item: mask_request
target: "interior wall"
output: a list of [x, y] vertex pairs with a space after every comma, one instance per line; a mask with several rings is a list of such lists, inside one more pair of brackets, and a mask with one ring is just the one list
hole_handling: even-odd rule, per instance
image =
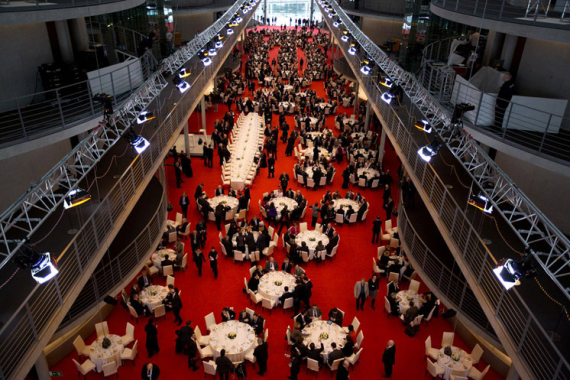
[[197, 33], [205, 30], [215, 21], [215, 17], [214, 13], [203, 13], [199, 14], [174, 14], [175, 19], [175, 23], [177, 31], [181, 33], [182, 40], [187, 41], [191, 40]]
[[375, 44], [382, 45], [389, 39], [393, 37], [402, 38], [402, 32], [403, 20], [385, 20], [372, 18], [368, 18], [362, 17], [362, 25], [361, 29]]
[[384, 0], [380, 1], [376, 0], [360, 0], [360, 9], [372, 10], [384, 13], [395, 14], [404, 14], [406, 2], [399, 0]]
[[0, 162], [0, 195], [0, 211], [3, 211], [19, 198], [23, 194], [36, 182], [43, 176], [71, 150], [71, 145], [68, 139], [66, 139], [57, 143], [43, 147], [27, 153], [5, 159]]
[[[545, 97], [563, 99], [570, 99], [570, 77], [567, 71], [568, 62], [570, 62], [570, 44], [566, 44], [527, 38], [517, 75], [515, 89], [515, 94], [527, 96]], [[566, 119], [562, 124], [562, 128], [570, 131], [570, 107], [567, 107], [565, 114]]]
[[567, 212], [570, 208], [570, 199], [567, 195], [570, 184], [570, 177], [555, 173], [542, 168], [537, 167], [526, 161], [523, 161], [498, 151], [494, 160], [503, 171], [514, 181], [531, 200], [550, 220], [554, 225], [566, 235], [570, 235], [570, 221], [567, 216]]
[[[44, 63], [49, 63], [53, 61], [50, 43], [45, 23], [32, 23], [30, 24], [0, 26], [0, 48], [5, 54], [0, 55], [0, 82], [2, 90], [0, 94], [0, 112], [16, 108], [16, 102], [6, 100], [21, 96], [33, 94], [34, 90], [43, 91], [39, 80], [36, 90], [36, 79], [39, 66]], [[25, 106], [33, 99], [30, 97], [22, 101], [18, 106]]]
[[195, 7], [200, 6], [213, 4], [215, 0], [180, 0], [176, 3], [179, 8], [190, 7]]

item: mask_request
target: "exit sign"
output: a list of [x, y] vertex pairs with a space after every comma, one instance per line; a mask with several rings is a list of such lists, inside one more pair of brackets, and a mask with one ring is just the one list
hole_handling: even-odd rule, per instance
[[59, 371], [50, 371], [49, 374], [52, 377], [63, 377], [63, 373]]

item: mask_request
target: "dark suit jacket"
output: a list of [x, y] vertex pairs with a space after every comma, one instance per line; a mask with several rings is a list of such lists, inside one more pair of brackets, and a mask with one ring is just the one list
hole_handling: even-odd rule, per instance
[[394, 364], [395, 362], [395, 357], [396, 349], [395, 345], [391, 346], [393, 347], [385, 348], [382, 358], [382, 362], [386, 364]]
[[292, 268], [293, 268], [292, 264], [287, 262], [283, 262], [281, 268], [281, 270], [287, 272], [287, 273], [291, 273]]
[[341, 363], [338, 368], [336, 378], [336, 380], [348, 380], [349, 378], [349, 373], [347, 368]]
[[307, 352], [307, 357], [317, 361], [321, 367], [324, 363], [324, 359], [322, 355], [320, 354], [324, 351], [324, 347], [322, 341], [321, 343], [321, 347], [319, 348], [315, 348], [314, 350], [310, 350], [310, 348]]
[[268, 358], [268, 346], [267, 342], [265, 342], [255, 348], [253, 354], [257, 361], [266, 362], [267, 362]]
[[258, 335], [263, 333], [263, 329], [264, 321], [263, 317], [259, 316], [258, 315], [257, 321], [252, 320], [251, 324], [255, 331], [255, 334]]
[[147, 365], [148, 364], [144, 364], [141, 373], [141, 379], [144, 380], [157, 380], [160, 374], [160, 370], [159, 367], [155, 364], [153, 364], [152, 372], [150, 377], [148, 376]]
[[190, 206], [189, 205], [189, 199], [186, 195], [186, 197], [182, 197], [181, 195], [179, 202], [179, 203], [182, 208]]
[[[143, 276], [142, 276], [138, 279], [137, 283], [138, 282], [139, 289], [141, 289], [142, 290], [145, 286], [145, 284]], [[148, 284], [151, 285], [152, 283], [152, 278], [148, 275], [147, 274]]]
[[328, 358], [328, 364], [331, 366], [335, 359], [336, 360], [345, 357], [343, 353], [340, 349], [336, 348], [336, 349], [329, 353]]
[[234, 368], [234, 366], [230, 359], [225, 356], [223, 357], [218, 357], [215, 361], [215, 362], [217, 366], [217, 373], [224, 374], [233, 372]]

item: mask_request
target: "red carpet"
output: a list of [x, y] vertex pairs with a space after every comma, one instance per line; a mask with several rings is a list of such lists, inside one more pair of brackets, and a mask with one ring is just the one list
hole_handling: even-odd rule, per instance
[[[317, 267], [314, 261], [303, 266], [314, 285], [311, 301], [319, 305], [325, 315], [334, 306], [345, 311], [344, 325], [349, 325], [355, 315], [359, 318], [364, 335], [362, 355], [359, 364], [351, 374], [351, 379], [366, 379], [379, 378], [384, 374], [381, 356], [387, 341], [393, 339], [398, 350], [392, 379], [423, 379], [426, 365], [424, 357], [424, 341], [431, 334], [433, 347], [439, 347], [443, 331], [452, 331], [453, 326], [441, 318], [433, 318], [429, 326], [422, 325], [418, 334], [413, 338], [406, 336], [400, 320], [383, 312], [383, 298], [386, 293], [386, 278], [381, 279], [375, 311], [370, 308], [370, 300], [366, 300], [365, 311], [356, 311], [353, 289], [355, 282], [371, 275], [371, 258], [376, 256], [377, 245], [371, 244], [371, 222], [378, 215], [384, 216], [381, 201], [382, 190], [357, 189], [370, 203], [369, 219], [363, 224], [337, 227], [341, 240], [337, 259]], [[249, 278], [249, 264], [235, 264], [219, 255], [219, 278], [215, 280], [209, 266], [205, 265], [202, 277], [198, 277], [197, 270], [191, 260], [185, 273], [176, 272], [175, 285], [184, 292], [182, 318], [192, 320], [192, 326], [200, 326], [202, 333], [206, 332], [204, 316], [213, 311], [218, 322], [223, 307], [232, 305], [236, 312], [250, 306], [249, 298], [242, 292], [244, 276]], [[150, 360], [161, 368], [161, 379], [203, 379], [203, 368], [196, 372], [187, 369], [187, 356], [175, 353], [175, 332], [174, 316], [169, 312], [165, 322], [162, 318], [158, 324], [160, 352]], [[269, 370], [265, 378], [285, 379], [289, 374], [285, 337], [286, 327], [292, 323], [292, 309], [285, 313], [278, 307], [270, 316], [268, 310], [262, 311], [269, 333]], [[174, 219], [181, 191], [186, 191], [191, 197], [199, 183], [204, 183], [206, 192], [212, 197], [220, 181], [219, 159], [214, 157], [214, 169], [206, 168], [200, 159], [193, 157], [194, 178], [184, 178], [183, 188], [177, 190], [172, 166], [167, 167], [170, 200], [174, 207], [169, 219]], [[267, 179], [267, 169], [262, 169], [251, 188], [252, 204], [248, 218], [259, 212], [257, 201], [263, 193], [278, 188], [278, 175], [284, 171], [291, 174], [295, 157], [284, 157], [285, 144], [280, 141], [275, 179]], [[147, 320], [143, 317], [135, 329], [135, 339], [139, 339], [139, 355], [135, 366], [128, 362], [119, 368], [119, 377], [125, 379], [140, 379], [141, 366], [149, 361], [145, 347], [144, 326]], [[333, 185], [317, 191], [308, 190], [291, 181], [290, 186], [295, 190], [300, 189], [311, 205], [321, 199], [325, 191], [339, 189], [342, 195], [346, 192], [341, 189], [341, 173], [346, 165], [346, 159], [342, 165], [334, 164], [337, 172]], [[130, 314], [118, 305], [109, 316], [108, 323], [111, 333], [123, 335]], [[73, 352], [50, 370], [63, 372], [65, 378], [74, 378], [76, 371], [71, 358], [77, 359], [77, 354]], [[383, 165], [390, 170], [395, 181], [399, 162], [392, 148], [387, 144]], [[219, 251], [218, 234], [214, 224], [210, 221], [205, 253], [213, 246]], [[208, 109], [208, 133], [212, 132], [214, 119], [222, 117], [227, 108], [220, 104], [218, 114]], [[194, 227], [200, 216], [193, 203], [189, 209], [188, 218]], [[315, 81], [312, 86], [322, 97], [324, 93], [323, 81]], [[248, 362], [248, 378], [260, 378]], [[284, 255], [280, 247], [273, 256], [280, 264]], [[493, 380], [502, 378], [491, 370], [484, 379]], [[334, 130], [334, 116], [328, 116], [326, 126]], [[455, 345], [471, 351], [457, 335]], [[199, 114], [195, 112], [189, 123], [200, 123]], [[299, 379], [312, 378], [312, 374], [307, 375], [303, 366]], [[102, 374], [90, 373], [87, 378], [102, 379]], [[84, 340], [89, 344], [97, 337], [94, 333]], [[353, 110], [340, 107], [339, 112], [351, 114]], [[321, 376], [330, 376], [329, 369], [322, 369]], [[164, 284], [163, 276], [156, 276], [157, 283]], [[293, 117], [288, 115], [288, 124], [294, 126]], [[272, 49], [270, 60], [277, 54], [277, 49]], [[485, 364], [480, 362], [479, 369], [483, 369]], [[409, 286], [404, 281], [402, 288]], [[422, 283], [422, 292], [427, 290]]]

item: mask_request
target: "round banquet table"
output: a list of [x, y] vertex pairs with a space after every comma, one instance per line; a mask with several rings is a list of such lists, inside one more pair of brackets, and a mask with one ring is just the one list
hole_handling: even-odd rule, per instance
[[155, 267], [162, 269], [162, 261], [168, 256], [169, 259], [174, 262], [176, 259], [176, 254], [174, 250], [170, 249], [163, 249], [153, 253], [152, 257], [152, 261]]
[[355, 125], [357, 122], [357, 120], [349, 118], [343, 118], [343, 123], [345, 126], [347, 125], [351, 127]]
[[[313, 170], [313, 166], [310, 166], [305, 169], [306, 174], [307, 173], [308, 178], [313, 178], [313, 174], [314, 174]], [[327, 174], [326, 168], [322, 165], [319, 165], [320, 168], [323, 174], [323, 178], [325, 178]]]
[[[285, 286], [289, 287], [289, 292], [294, 290], [296, 282], [296, 278], [292, 275], [288, 273], [281, 271], [272, 271], [262, 276], [259, 282], [258, 292], [264, 297], [276, 301], [283, 295]], [[276, 282], [280, 282], [281, 284], [277, 286]]]
[[358, 150], [353, 150], [351, 153], [353, 157], [361, 156], [365, 159], [368, 160], [376, 157], [377, 153], [375, 150], [357, 149]]
[[[244, 361], [247, 352], [254, 348], [256, 339], [254, 329], [247, 324], [233, 320], [227, 322], [223, 322], [213, 327], [209, 337], [209, 343], [214, 354], [214, 359], [220, 356], [220, 352], [222, 349], [226, 349], [226, 356], [233, 362], [237, 362]], [[231, 333], [235, 333], [236, 337], [232, 340], [227, 336]]]
[[106, 336], [111, 342], [111, 346], [104, 350], [101, 345], [104, 337], [100, 337], [90, 345], [89, 350], [89, 355], [90, 359], [96, 366], [96, 372], [102, 372], [103, 365], [115, 361], [119, 367], [121, 365], [121, 361], [120, 356], [124, 349], [121, 336], [111, 334]]
[[352, 206], [353, 211], [356, 213], [360, 208], [360, 207], [359, 203], [351, 199], [342, 198], [334, 200], [333, 201], [333, 206], [336, 212], [340, 207], [345, 208], [345, 212], [347, 210], [349, 205]]
[[[314, 321], [305, 327], [302, 331], [304, 337], [304, 343], [307, 347], [312, 343], [314, 343], [316, 347], [320, 347], [320, 343], [322, 342], [324, 346], [323, 354], [325, 357], [332, 351], [331, 344], [334, 341], [340, 350], [346, 342], [346, 335], [347, 335], [341, 327], [335, 323], [328, 323], [328, 321]], [[326, 339], [321, 337], [322, 334], [327, 334], [328, 336]]]
[[375, 177], [379, 177], [380, 175], [379, 171], [374, 169], [365, 168], [361, 168], [357, 170], [357, 175], [359, 179], [361, 175], [364, 174], [367, 179], [368, 180]]
[[294, 86], [290, 85], [285, 85], [284, 87], [284, 91], [290, 91], [294, 90]]
[[281, 214], [281, 212], [285, 205], [287, 205], [289, 212], [293, 211], [298, 205], [298, 204], [295, 200], [288, 197], [280, 196], [275, 198], [274, 198], [267, 202], [269, 204], [274, 204], [277, 211], [279, 217]]
[[[237, 247], [237, 238], [238, 234], [237, 233], [232, 236], [232, 245], [233, 247]], [[251, 232], [253, 233], [254, 240], [257, 242], [258, 237], [260, 232], [256, 231]], [[249, 250], [247, 244], [246, 245], [246, 252], [249, 253]]]
[[154, 308], [162, 304], [162, 302], [168, 294], [168, 288], [165, 286], [156, 285], [152, 285], [141, 291], [139, 295], [139, 300], [141, 303], [146, 305], [151, 312], [155, 309]]
[[359, 140], [363, 139], [366, 135], [365, 133], [361, 132], [353, 132], [352, 134], [351, 132], [351, 137], [355, 140]]
[[413, 301], [416, 307], [421, 308], [421, 302], [423, 302], [423, 298], [418, 294], [408, 290], [404, 290], [397, 293], [396, 298], [399, 304], [399, 310], [402, 315], [411, 307], [409, 305], [410, 301]]
[[468, 374], [472, 366], [472, 360], [469, 354], [463, 350], [457, 347], [452, 346], [452, 356], [459, 354], [459, 360], [453, 360], [451, 357], [444, 354], [444, 348], [441, 348], [438, 356], [437, 363], [442, 367], [444, 371], [443, 378], [449, 380], [451, 375], [462, 376], [467, 377]]
[[[279, 102], [279, 106], [284, 108], [284, 111], [287, 112], [294, 112], [294, 110], [295, 104], [292, 102]], [[291, 106], [291, 110], [290, 108]]]
[[[310, 147], [305, 149], [301, 152], [300, 153], [307, 158], [311, 159], [312, 160], [313, 159], [314, 147]], [[330, 161], [332, 159], [332, 155], [324, 148], [322, 147], [318, 147], [319, 152], [319, 158], [321, 157], [320, 156], [324, 156], [326, 159]]]
[[273, 77], [265, 77], [265, 82], [266, 86], [270, 85], [273, 79]]
[[328, 103], [318, 103], [317, 106], [323, 110], [328, 106], [330, 108], [332, 108], [332, 104]]
[[299, 248], [304, 240], [309, 249], [310, 257], [311, 260], [316, 254], [315, 249], [319, 241], [322, 241], [323, 246], [327, 246], [329, 242], [329, 238], [323, 233], [319, 232], [315, 230], [309, 230], [298, 233], [295, 238], [295, 242]]
[[213, 209], [214, 209], [214, 211], [218, 204], [223, 204], [224, 206], [228, 206], [235, 212], [233, 213], [237, 212], [238, 204], [239, 203], [237, 198], [226, 195], [220, 195], [212, 198], [208, 199], [208, 202]]
[[322, 136], [323, 133], [321, 132], [305, 132], [305, 135], [306, 139], [313, 140], [315, 140], [318, 136]]
[[310, 124], [312, 127], [316, 126], [317, 123], [319, 119], [314, 117], [310, 117]]

